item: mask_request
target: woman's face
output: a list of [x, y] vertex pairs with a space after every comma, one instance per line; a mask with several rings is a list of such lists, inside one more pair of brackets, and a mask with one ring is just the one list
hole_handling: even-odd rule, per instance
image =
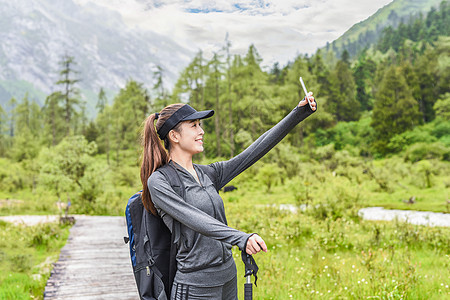
[[200, 120], [194, 120], [190, 121], [185, 121], [181, 123], [180, 130], [176, 134], [177, 139], [177, 143], [181, 150], [185, 151], [193, 155], [199, 153], [203, 152], [204, 148], [203, 147], [203, 140], [204, 132], [201, 126]]

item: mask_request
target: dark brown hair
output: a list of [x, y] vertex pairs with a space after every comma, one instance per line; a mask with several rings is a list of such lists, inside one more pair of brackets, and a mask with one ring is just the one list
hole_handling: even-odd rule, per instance
[[[170, 143], [168, 134], [164, 140], [164, 148], [162, 142], [157, 134], [157, 132], [170, 116], [184, 105], [180, 103], [178, 104], [172, 104], [162, 109], [155, 125], [155, 119], [156, 117], [154, 113], [147, 117], [145, 121], [141, 137], [143, 149], [142, 156], [142, 160], [140, 174], [142, 185], [142, 198], [143, 204], [147, 211], [151, 212], [153, 215], [157, 215], [157, 213], [148, 190], [147, 181], [151, 174], [158, 168], [166, 164], [169, 160], [168, 150], [170, 152]], [[171, 130], [179, 131], [181, 121]]]

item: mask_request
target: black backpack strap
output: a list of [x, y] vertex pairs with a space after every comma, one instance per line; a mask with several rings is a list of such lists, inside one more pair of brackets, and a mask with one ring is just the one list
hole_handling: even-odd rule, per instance
[[[181, 198], [185, 199], [185, 187], [181, 180], [177, 170], [172, 164], [168, 163], [158, 169], [165, 177], [174, 190]], [[171, 242], [178, 245], [180, 241], [181, 233], [180, 223], [174, 220], [173, 219], [172, 230], [172, 235], [173, 241]]]
[[171, 163], [167, 163], [167, 164], [157, 169], [157, 170], [161, 172], [177, 194], [184, 199], [185, 197], [185, 188], [176, 169]]
[[[149, 245], [149, 247], [144, 247], [145, 252], [147, 256], [147, 263], [146, 265], [160, 278], [162, 278], [162, 274], [155, 264], [154, 255], [152, 252], [153, 247], [152, 249], [151, 241], [148, 235], [148, 231], [147, 231], [144, 237], [144, 242], [143, 240], [144, 246], [147, 242]], [[148, 212], [144, 210], [145, 215], [143, 219], [145, 228], [150, 228], [149, 223], [149, 218], [152, 217]]]
[[[173, 218], [172, 228], [171, 243], [170, 253], [169, 272], [169, 295], [171, 294], [172, 284], [176, 273], [177, 267], [176, 259], [177, 249], [181, 239], [181, 224]], [[174, 190], [181, 198], [185, 199], [185, 187], [175, 167], [169, 163], [157, 169], [165, 176], [165, 177]]]

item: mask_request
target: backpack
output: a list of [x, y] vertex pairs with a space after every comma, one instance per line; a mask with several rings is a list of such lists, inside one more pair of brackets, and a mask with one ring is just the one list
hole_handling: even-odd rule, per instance
[[[127, 225], [128, 237], [124, 237], [125, 244], [129, 242], [131, 260], [135, 278], [140, 298], [144, 300], [165, 300], [170, 299], [170, 294], [176, 270], [176, 261], [177, 245], [174, 239], [175, 234], [172, 234], [161, 218], [150, 213], [144, 208], [140, 191], [129, 198], [126, 208], [125, 213]], [[166, 178], [176, 193], [185, 199], [185, 188], [175, 168], [171, 164], [166, 164], [158, 169]], [[217, 188], [211, 168], [200, 166], [203, 171], [208, 175]], [[172, 232], [180, 233], [180, 223], [174, 220], [173, 225]]]

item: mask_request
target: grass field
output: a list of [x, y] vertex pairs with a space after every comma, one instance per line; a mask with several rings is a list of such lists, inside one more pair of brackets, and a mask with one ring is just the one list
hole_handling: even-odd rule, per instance
[[[262, 236], [268, 244], [269, 252], [254, 255], [260, 268], [258, 286], [254, 288], [254, 299], [445, 299], [450, 297], [450, 230], [446, 228], [432, 228], [399, 223], [361, 221], [351, 217], [318, 219], [316, 215], [300, 213], [295, 214], [270, 208], [256, 209], [249, 207], [247, 213], [242, 212], [242, 205], [227, 204], [228, 210], [233, 212], [228, 214], [231, 225], [248, 232], [256, 232]], [[244, 271], [239, 252], [235, 252], [235, 258], [238, 268], [240, 294], [243, 300]], [[252, 211], [253, 217], [248, 218], [248, 211]]]
[[35, 226], [17, 226], [0, 220], [0, 299], [16, 300], [21, 299], [43, 299], [43, 294], [47, 279], [49, 278], [51, 269], [51, 264], [57, 261], [60, 250], [66, 242], [69, 234], [69, 228], [55, 224], [47, 224]]

